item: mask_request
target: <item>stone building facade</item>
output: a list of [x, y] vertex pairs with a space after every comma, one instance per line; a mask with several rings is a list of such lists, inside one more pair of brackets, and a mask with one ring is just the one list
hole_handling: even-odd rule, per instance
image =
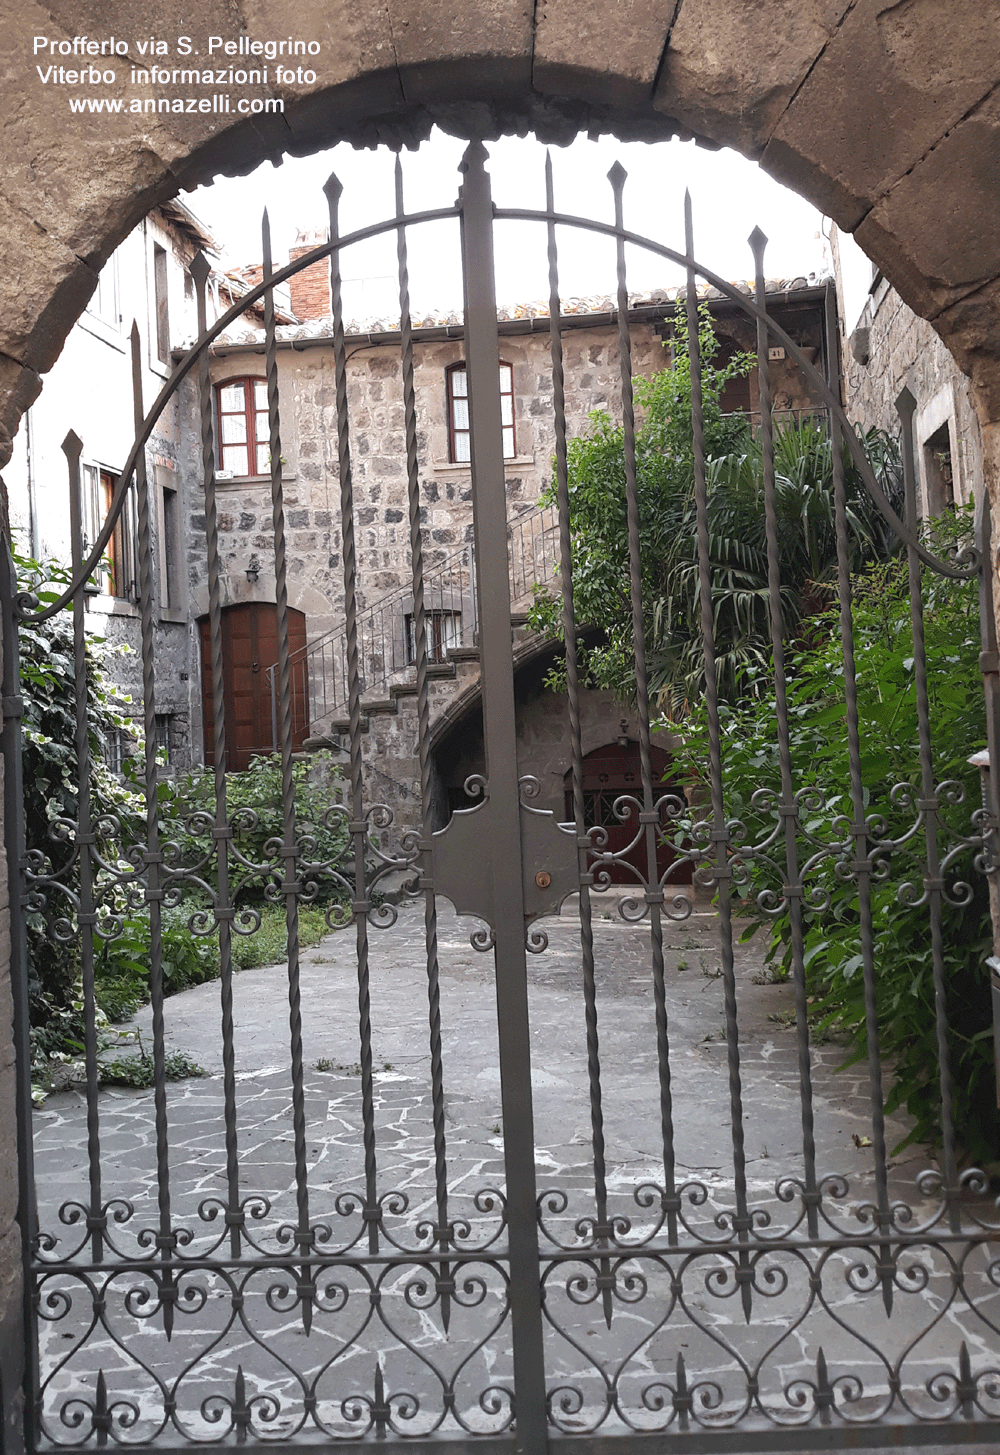
[[[83, 548], [87, 553], [95, 541], [135, 436], [130, 338], [133, 320], [139, 331], [142, 396], [148, 410], [172, 372], [176, 346], [192, 342], [197, 332], [196, 294], [188, 268], [198, 251], [215, 249], [214, 241], [195, 216], [179, 203], [168, 203], [145, 218], [109, 259], [101, 273], [99, 287], [48, 376], [45, 391], [27, 412], [6, 473], [10, 520], [15, 547], [36, 560], [71, 561], [68, 469], [62, 443], [70, 429], [82, 440]], [[152, 502], [151, 520], [158, 744], [172, 765], [185, 768], [193, 761], [190, 724], [200, 713], [198, 673], [192, 674], [189, 606], [185, 560], [186, 519], [193, 487], [190, 398], [175, 396], [160, 416], [145, 451]], [[87, 632], [106, 643], [106, 667], [121, 696], [124, 716], [142, 718], [139, 612], [139, 568], [135, 485], [128, 489], [125, 507], [85, 600]], [[243, 282], [216, 271], [209, 281], [209, 317], [218, 317], [246, 291]], [[114, 767], [135, 744], [125, 733], [107, 748]], [[279, 317], [290, 319], [286, 299], [278, 297]], [[259, 312], [246, 314], [247, 326], [259, 322]]]
[[[190, 261], [213, 241], [187, 209], [169, 204], [130, 235], [102, 272], [102, 286], [29, 415], [7, 474], [13, 525], [32, 554], [68, 560], [70, 552], [63, 436], [72, 427], [82, 436], [87, 546], [95, 537], [133, 437], [128, 331], [133, 317], [139, 324], [147, 408], [197, 332]], [[399, 333], [380, 323], [348, 326], [347, 365], [357, 544], [357, 594], [362, 626], [370, 798], [388, 803], [404, 827], [412, 822], [417, 780], [410, 554]], [[277, 295], [279, 380], [290, 599], [302, 633], [295, 656], [302, 686], [297, 745], [338, 741], [347, 711], [343, 669], [332, 687], [322, 679], [344, 650], [344, 592], [334, 373], [327, 264], [318, 263], [296, 275]], [[461, 317], [423, 318], [413, 334], [425, 570], [432, 618], [431, 718], [435, 816], [441, 823], [463, 798], [463, 779], [482, 764], [470, 465], [456, 456], [453, 376], [463, 359]], [[540, 306], [501, 310], [499, 328], [510, 420], [505, 468], [523, 769], [541, 778], [546, 806], [561, 813], [566, 767], [565, 704], [539, 687], [554, 649], [526, 630], [523, 617], [536, 585], [554, 590], [558, 547], [552, 514], [540, 510], [555, 448], [548, 310]], [[206, 762], [211, 707], [206, 634], [208, 589], [199, 405], [191, 375], [158, 421], [146, 453], [154, 499], [153, 534], [158, 736], [175, 771]], [[273, 614], [275, 595], [269, 465], [264, 453], [263, 339], [260, 308], [248, 311], [212, 349], [211, 372], [217, 407], [217, 494], [224, 609], [229, 617]], [[617, 326], [613, 299], [566, 300], [563, 343], [568, 436], [585, 434], [595, 410], [620, 420]], [[109, 642], [112, 673], [134, 716], [141, 716], [135, 491], [86, 603], [89, 629]], [[644, 376], [668, 365], [676, 299], [662, 292], [630, 300], [633, 371]], [[770, 308], [812, 359], [824, 364], [823, 288], [798, 280], [770, 285]], [[593, 748], [636, 730], [629, 713], [605, 693], [589, 693], [583, 705], [584, 738]], [[723, 356], [755, 347], [755, 326], [726, 299], [708, 295]], [[772, 362], [776, 408], [811, 410], [817, 403], [790, 360]], [[260, 279], [260, 265], [210, 278], [209, 317], [217, 317]], [[274, 746], [273, 715], [266, 677], [277, 653], [255, 662], [259, 752]], [[243, 399], [252, 455], [233, 455], [232, 398]], [[733, 383], [727, 407], [752, 414], [757, 405], [753, 377]], [[319, 239], [301, 238], [293, 259]]]
[[[354, 497], [364, 716], [371, 737], [366, 755], [370, 798], [388, 803], [403, 826], [411, 824], [418, 780], [410, 554], [399, 333], [377, 324], [347, 327], [346, 351]], [[339, 741], [346, 717], [344, 597], [334, 363], [329, 313], [316, 264], [292, 281], [292, 306], [313, 316], [301, 324], [279, 329], [278, 361], [290, 607], [301, 616], [306, 645], [293, 654], [293, 688], [302, 663], [301, 692], [311, 703], [296, 746]], [[462, 782], [481, 765], [478, 676], [472, 573], [471, 473], [456, 437], [455, 373], [464, 359], [461, 318], [422, 319], [414, 331], [414, 365], [425, 572], [430, 585], [431, 724], [437, 821], [463, 800]], [[553, 590], [557, 549], [554, 521], [538, 507], [550, 480], [555, 444], [548, 316], [544, 307], [501, 310], [499, 324], [502, 389], [509, 384], [506, 484], [519, 701], [520, 769], [541, 779], [544, 806], [564, 816], [564, 775], [570, 764], [563, 702], [537, 689], [553, 648], [523, 628], [523, 613], [537, 584]], [[217, 483], [224, 604], [235, 613], [267, 614], [275, 600], [269, 474], [253, 473], [251, 458], [222, 443]], [[617, 324], [611, 299], [566, 303], [562, 337], [569, 437], [585, 434], [594, 410], [620, 420]], [[264, 380], [263, 337], [259, 329], [237, 329], [222, 337], [212, 349], [211, 372], [221, 419]], [[769, 307], [821, 369], [828, 355], [823, 321], [827, 288], [797, 282], [770, 285]], [[633, 372], [648, 375], [668, 365], [676, 300], [663, 293], [629, 300]], [[203, 509], [192, 491], [187, 538], [193, 681], [198, 675], [198, 636], [208, 608]], [[590, 693], [584, 705], [585, 736], [593, 748], [637, 732], [629, 714], [606, 693]], [[755, 327], [730, 301], [709, 297], [723, 356], [755, 347]], [[778, 410], [813, 411], [820, 402], [789, 358], [772, 363], [775, 403]], [[751, 415], [757, 404], [755, 378], [735, 381], [724, 404]], [[259, 698], [261, 748], [271, 746], [273, 727], [269, 697], [255, 686]], [[206, 738], [206, 726], [195, 717], [191, 727], [196, 761]], [[191, 428], [187, 470], [197, 480], [196, 432]], [[262, 439], [264, 420], [237, 427]]]
[[[961, 506], [978, 497], [985, 485], [982, 433], [971, 384], [932, 325], [913, 311], [873, 263], [869, 293], [856, 324], [842, 336], [843, 394], [847, 417], [863, 427], [876, 426], [898, 437], [900, 426], [894, 403], [905, 386], [915, 396], [914, 441], [919, 513], [923, 517], [934, 516], [950, 506]], [[842, 327], [848, 311], [843, 305], [844, 279], [840, 247], [834, 227], [834, 266]]]

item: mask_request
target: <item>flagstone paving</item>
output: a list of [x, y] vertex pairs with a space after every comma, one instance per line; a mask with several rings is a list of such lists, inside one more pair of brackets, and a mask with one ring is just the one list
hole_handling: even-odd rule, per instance
[[[426, 1285], [430, 1228], [437, 1216], [423, 905], [404, 903], [391, 927], [369, 928], [376, 1186], [386, 1212], [378, 1256], [393, 1252], [391, 1239], [413, 1254], [366, 1270], [360, 1209], [365, 1182], [355, 930], [342, 930], [303, 954], [301, 975], [308, 1221], [320, 1227], [316, 1252], [353, 1246], [353, 1257], [322, 1276], [312, 1324], [304, 1329], [294, 1269], [278, 1267], [303, 1207], [295, 1175], [286, 967], [244, 971], [235, 978], [235, 1049], [240, 1196], [249, 1200], [247, 1232], [269, 1267], [248, 1277], [234, 1323], [234, 1274], [192, 1272], [182, 1278], [172, 1338], [165, 1342], [151, 1275], [119, 1273], [107, 1297], [112, 1313], [92, 1329], [78, 1277], [53, 1273], [47, 1291], [77, 1289], [71, 1313], [58, 1304], [42, 1322], [49, 1412], [102, 1368], [119, 1396], [135, 1402], [138, 1428], [153, 1429], [171, 1380], [190, 1435], [210, 1436], [214, 1409], [225, 1426], [237, 1373], [281, 1406], [257, 1433], [291, 1433], [303, 1414], [302, 1374], [314, 1379], [328, 1431], [347, 1435], [366, 1425], [377, 1362], [389, 1390], [414, 1394], [420, 1409], [394, 1418], [410, 1434], [442, 1417], [442, 1390], [455, 1388], [453, 1407], [477, 1431], [503, 1427], [511, 1372], [499, 1195], [505, 1180], [493, 959], [469, 943], [475, 924], [438, 901], [448, 1217], [468, 1220], [467, 1247], [494, 1244], [463, 1269], [445, 1328], [439, 1290]], [[579, 919], [571, 906], [545, 924], [549, 947], [529, 959], [532, 1066], [549, 1383], [574, 1392], [553, 1405], [561, 1428], [663, 1427], [655, 1392], [675, 1377], [677, 1356], [732, 1411], [746, 1390], [740, 1360], [751, 1366], [772, 1343], [762, 1395], [793, 1415], [784, 1387], [815, 1380], [820, 1345], [831, 1375], [861, 1378], [857, 1412], [874, 1408], [887, 1390], [885, 1360], [916, 1339], [907, 1369], [917, 1388], [955, 1359], [964, 1338], [977, 1368], [999, 1363], [996, 1331], [958, 1295], [946, 1255], [934, 1249], [911, 1254], [888, 1319], [869, 1257], [833, 1252], [824, 1271], [825, 1305], [811, 1297], [807, 1262], [795, 1251], [758, 1255], [750, 1320], [743, 1317], [732, 1258], [710, 1249], [683, 1262], [635, 1252], [619, 1265], [613, 1296], [597, 1296], [597, 1259], [559, 1253], [580, 1246], [579, 1219], [594, 1218], [594, 1131], [580, 967]], [[665, 1174], [648, 923], [625, 924], [608, 896], [594, 921], [603, 1115], [609, 1215], [636, 1246], [653, 1227], [661, 1189]], [[668, 929], [665, 942], [676, 1179], [688, 1185], [684, 1213], [694, 1237], [723, 1237], [735, 1195], [729, 1080], [715, 914], [700, 911]], [[797, 1219], [798, 1197], [775, 1194], [780, 1179], [802, 1177], [802, 1131], [792, 989], [769, 982], [754, 941], [739, 954], [738, 987], [748, 1198], [775, 1233]], [[167, 1087], [170, 1221], [191, 1232], [184, 1256], [228, 1252], [223, 1216], [227, 1187], [218, 982], [173, 996], [166, 1004], [167, 1047], [191, 1054], [207, 1075]], [[146, 1258], [161, 1214], [153, 1092], [107, 1089], [98, 1098], [103, 1201], [122, 1200], [110, 1234], [122, 1255]], [[830, 1215], [840, 1229], [863, 1229], [852, 1210], [873, 1197], [870, 1108], [864, 1067], [838, 1071], [845, 1048], [829, 1043], [812, 1050], [818, 1168], [851, 1184]], [[84, 1097], [73, 1090], [53, 1097], [36, 1116], [37, 1181], [42, 1229], [60, 1240], [51, 1257], [82, 1241], [76, 1226], [57, 1217], [63, 1202], [87, 1203], [87, 1129]], [[915, 1185], [928, 1156], [910, 1147], [891, 1160], [891, 1190], [925, 1218], [933, 1206]], [[978, 1249], [964, 1271], [983, 1313], [996, 1324], [1000, 1291]], [[889, 1118], [890, 1148], [906, 1136], [905, 1122]], [[930, 1415], [942, 1410], [925, 1388], [916, 1401]], [[127, 1307], [125, 1282], [145, 1291]], [[149, 1043], [149, 1010], [138, 1021]], [[619, 1402], [608, 1410], [609, 1379]]]

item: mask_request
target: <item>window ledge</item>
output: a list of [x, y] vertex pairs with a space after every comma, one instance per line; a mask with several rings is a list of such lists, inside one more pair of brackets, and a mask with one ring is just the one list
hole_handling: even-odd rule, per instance
[[77, 321], [79, 326], [94, 337], [123, 353], [127, 352], [127, 344], [121, 328], [121, 323], [114, 324], [96, 314], [84, 312]]
[[110, 616], [139, 617], [139, 608], [129, 600], [108, 596], [103, 594], [87, 598], [90, 602], [92, 612]]
[[[430, 474], [455, 475], [470, 474], [472, 465], [468, 462], [434, 462], [431, 467]], [[514, 457], [508, 457], [504, 459], [504, 470], [532, 468], [534, 464], [533, 456], [518, 455]]]
[[[271, 486], [271, 474], [260, 475], [239, 477], [220, 477], [216, 474], [215, 483], [217, 488], [226, 488], [252, 486]], [[283, 470], [281, 478], [283, 482], [294, 482], [297, 477], [294, 471]]]

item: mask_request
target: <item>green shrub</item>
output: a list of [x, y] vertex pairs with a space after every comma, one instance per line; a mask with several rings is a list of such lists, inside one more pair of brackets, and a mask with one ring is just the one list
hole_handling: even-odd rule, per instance
[[[981, 847], [970, 820], [980, 801], [979, 772], [965, 760], [985, 744], [985, 708], [977, 655], [980, 651], [977, 582], [955, 582], [925, 571], [923, 585], [934, 781], [958, 786], [941, 800], [940, 855], [950, 854], [944, 882], [959, 905], [944, 903], [942, 913], [944, 963], [956, 1131], [965, 1157], [979, 1162], [1000, 1158], [1000, 1120], [996, 1112], [989, 982], [984, 960], [992, 940], [986, 879], [972, 862]], [[937, 1142], [941, 1124], [930, 928], [927, 906], [907, 903], [905, 884], [919, 897], [926, 874], [923, 828], [882, 855], [889, 877], [871, 881], [880, 1048], [893, 1069], [886, 1110], [904, 1106], [914, 1120], [908, 1141]], [[916, 799], [920, 797], [919, 745], [909, 593], [905, 561], [875, 568], [855, 583], [855, 640], [865, 812], [886, 818], [887, 836], [899, 840], [917, 819]], [[852, 817], [843, 668], [836, 612], [814, 619], [811, 645], [790, 660], [788, 697], [794, 788], [813, 787], [816, 799], [803, 812], [804, 830], [830, 844], [847, 836], [836, 816]], [[851, 1037], [850, 1065], [867, 1055], [857, 883], [835, 873], [835, 854], [827, 853], [807, 878], [807, 889], [830, 896], [824, 908], [804, 907], [805, 958], [818, 1032], [835, 1024]], [[780, 786], [773, 695], [722, 706], [724, 782], [727, 817], [745, 823], [747, 843], [759, 842], [776, 826], [778, 815], [753, 795]], [[769, 959], [787, 972], [791, 963], [789, 914], [766, 919], [755, 898], [764, 889], [780, 891], [782, 875], [776, 864], [749, 858], [746, 911], [771, 932]], [[689, 723], [685, 755], [690, 773], [702, 779], [708, 754], [704, 708]], [[896, 784], [911, 785], [902, 802], [890, 796]], [[800, 858], [816, 850], [800, 839]], [[771, 853], [784, 862], [780, 842]]]
[[[226, 775], [227, 812], [236, 829], [230, 861], [230, 885], [233, 898], [244, 904], [259, 904], [270, 886], [273, 892], [283, 878], [283, 862], [278, 851], [284, 835], [281, 762], [278, 756], [255, 757], [248, 771]], [[339, 805], [343, 778], [330, 753], [317, 753], [307, 762], [298, 760], [293, 763], [293, 788], [296, 816], [296, 836], [303, 853], [295, 869], [303, 884], [315, 883], [315, 901], [326, 904], [347, 899], [350, 894], [336, 874], [348, 848], [347, 811]], [[184, 860], [195, 863], [213, 843], [202, 823], [190, 821], [194, 813], [215, 813], [214, 773], [209, 769], [198, 769], [175, 781], [164, 781], [160, 791], [161, 836], [176, 843]]]
[[[121, 934], [112, 939], [95, 941], [95, 973], [97, 1005], [109, 1022], [125, 1021], [149, 1000], [149, 973], [150, 935], [148, 909], [125, 916]], [[161, 938], [164, 992], [167, 996], [220, 976], [220, 960], [217, 933], [195, 934], [188, 924], [196, 906], [189, 903], [163, 910]], [[261, 925], [250, 935], [232, 935], [232, 962], [236, 971], [280, 963], [286, 956], [286, 918], [284, 905], [263, 904], [257, 908]], [[299, 905], [299, 938], [302, 949], [317, 945], [331, 931], [323, 907]], [[73, 1024], [74, 1040], [82, 1044], [82, 1018]], [[52, 1047], [65, 1048], [57, 1037]]]
[[[62, 872], [62, 881], [72, 893], [78, 885], [71, 844], [52, 837], [58, 823], [74, 824], [78, 816], [78, 772], [75, 733], [75, 671], [71, 613], [68, 609], [43, 622], [27, 621], [20, 626], [21, 682], [23, 701], [23, 797], [26, 846], [34, 873]], [[141, 804], [134, 793], [108, 770], [103, 756], [110, 736], [132, 726], [123, 709], [129, 704], [111, 685], [107, 665], [109, 649], [101, 639], [88, 635], [86, 644], [90, 769], [91, 816], [99, 835], [98, 851], [117, 857], [137, 841], [142, 833]], [[50, 1026], [49, 1039], [68, 1034], [79, 1018], [74, 1006], [80, 967], [78, 942], [64, 938], [59, 922], [67, 916], [68, 900], [57, 889], [31, 895], [26, 910], [30, 1017], [38, 1040]], [[15, 552], [19, 591], [32, 591], [42, 605], [50, 605], [70, 578], [65, 568], [53, 561], [38, 562]], [[113, 845], [104, 835], [110, 822], [117, 822], [120, 831]]]
[[[154, 1064], [153, 1057], [140, 1042], [139, 1054], [118, 1057], [102, 1062], [100, 1077], [102, 1084], [144, 1089], [152, 1088], [154, 1081]], [[169, 1052], [164, 1057], [165, 1076], [168, 1081], [205, 1076], [205, 1070], [184, 1052]]]

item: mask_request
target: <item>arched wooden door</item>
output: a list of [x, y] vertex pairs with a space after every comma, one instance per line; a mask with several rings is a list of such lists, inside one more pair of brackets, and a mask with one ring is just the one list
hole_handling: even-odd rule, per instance
[[[278, 636], [275, 604], [254, 602], [226, 607], [222, 616], [226, 765], [229, 770], [244, 771], [254, 756], [274, 752], [274, 733], [268, 668], [276, 664], [278, 656]], [[292, 675], [293, 749], [301, 749], [309, 731], [308, 696], [304, 664], [306, 637], [305, 617], [301, 612], [288, 608], [289, 654], [296, 657], [300, 667]], [[199, 623], [201, 639], [201, 668], [205, 763], [214, 765], [213, 696], [209, 620], [204, 616]]]
[[[636, 836], [638, 825], [635, 808], [623, 821], [614, 812], [615, 801], [624, 794], [642, 798], [642, 781], [639, 744], [631, 740], [626, 743], [616, 742], [602, 746], [585, 756], [582, 762], [585, 828], [601, 825], [608, 833], [606, 852], [621, 853]], [[639, 884], [646, 876], [646, 846], [643, 838], [618, 863], [608, 866], [612, 883]], [[656, 796], [661, 796], [671, 788], [669, 777], [671, 757], [665, 750], [652, 746], [650, 750], [653, 782], [660, 785]], [[660, 878], [677, 856], [673, 847], [660, 839], [657, 846], [657, 873]], [[566, 820], [573, 819], [572, 770], [564, 778]], [[689, 863], [680, 866], [669, 882], [677, 885], [692, 883], [692, 869]], [[638, 873], [628, 872], [631, 864]]]

